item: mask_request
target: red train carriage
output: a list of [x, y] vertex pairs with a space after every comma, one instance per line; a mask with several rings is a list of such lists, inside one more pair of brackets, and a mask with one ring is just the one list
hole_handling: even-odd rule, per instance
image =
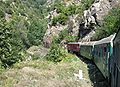
[[80, 50], [80, 43], [78, 42], [70, 42], [72, 43], [68, 43], [67, 46], [68, 52], [79, 52]]

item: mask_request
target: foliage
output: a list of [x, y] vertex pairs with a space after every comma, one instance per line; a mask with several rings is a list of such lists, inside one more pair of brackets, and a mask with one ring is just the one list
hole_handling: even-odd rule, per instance
[[69, 30], [65, 29], [64, 30], [60, 32], [58, 37], [54, 37], [52, 41], [52, 44], [48, 53], [46, 57], [45, 58], [50, 61], [57, 62], [58, 62], [62, 61], [65, 57], [67, 53], [64, 49], [61, 48], [59, 44], [60, 44], [60, 43], [66, 36], [67, 34], [68, 36], [68, 31]]
[[46, 0], [35, 0], [36, 3], [35, 4], [39, 6], [39, 5], [43, 5], [48, 1]]
[[84, 6], [84, 9], [88, 9], [91, 5], [93, 2], [94, 4], [94, 0], [81, 0], [81, 2]]
[[57, 62], [63, 61], [61, 60], [66, 56], [65, 51], [66, 50], [61, 49], [59, 45], [53, 42], [50, 48], [49, 52], [45, 58], [50, 61]]
[[69, 35], [68, 31], [69, 30], [65, 29], [63, 30], [59, 33], [58, 42], [59, 45], [60, 41], [63, 41], [61, 40], [65, 39], [65, 37]]
[[85, 11], [84, 6], [85, 5], [81, 4], [77, 6], [76, 5], [76, 9], [75, 14], [79, 14], [81, 16], [79, 16], [80, 18], [83, 14], [84, 9]]
[[110, 35], [116, 32], [117, 32], [118, 28], [119, 30], [120, 24], [119, 26], [120, 20], [120, 7], [116, 7], [118, 8], [114, 8], [109, 12], [109, 16], [108, 14], [104, 19], [103, 24], [102, 26], [97, 29], [99, 30], [96, 30], [96, 33], [95, 36], [91, 39], [96, 40], [101, 39]]
[[54, 37], [53, 40], [52, 44], [48, 53], [46, 57], [45, 58], [50, 61], [57, 62], [59, 62], [65, 60], [64, 58], [67, 58], [67, 54], [68, 54], [65, 49], [62, 49], [59, 44], [61, 44], [59, 43], [63, 40], [66, 40], [68, 42], [72, 42], [76, 40], [76, 37], [75, 36], [71, 36], [68, 31], [69, 30], [65, 29], [60, 32], [58, 37]]
[[67, 37], [66, 35], [66, 41], [69, 42], [75, 42], [77, 40], [77, 36], [68, 35]]
[[73, 4], [74, 5], [70, 5], [66, 7], [65, 7], [64, 3], [55, 3], [54, 8], [54, 10], [55, 8], [58, 14], [59, 12], [59, 15], [55, 17], [53, 17], [52, 25], [56, 25], [57, 23], [57, 22], [64, 25], [64, 23], [65, 25], [67, 21], [69, 16], [73, 15], [74, 14], [80, 14], [80, 16], [81, 16], [84, 10], [89, 8], [94, 1], [95, 0], [82, 0], [81, 2], [83, 3], [81, 4], [78, 6], [77, 6]]
[[57, 13], [64, 13], [66, 8], [64, 7], [64, 3], [55, 3], [54, 8], [57, 9]]
[[56, 44], [61, 44], [59, 43], [63, 40], [66, 40], [68, 42], [75, 42], [77, 40], [77, 36], [73, 36], [70, 34], [69, 33], [67, 29], [62, 30], [59, 34], [58, 37], [54, 37], [53, 40]]
[[11, 66], [15, 63], [23, 60], [24, 56], [24, 50], [28, 48], [32, 45], [37, 45], [41, 44], [42, 39], [44, 34], [46, 30], [46, 27], [47, 23], [45, 19], [44, 21], [44, 17], [46, 16], [46, 9], [43, 5], [42, 9], [41, 6], [42, 5], [47, 1], [45, 0], [34, 0], [36, 1], [30, 0], [18, 0], [16, 1], [12, 0], [8, 0], [6, 1], [0, 1], [0, 65], [4, 66], [5, 68], [9, 66]]
[[69, 42], [75, 42], [76, 41], [78, 37], [76, 36], [72, 36], [68, 31], [68, 29], [66, 29], [62, 30], [59, 34], [58, 37], [54, 37], [53, 40], [56, 44], [61, 44], [59, 43], [63, 40], [66, 40], [67, 44]]
[[68, 20], [68, 16], [69, 16], [75, 13], [76, 9], [76, 6], [75, 5], [71, 5], [67, 7], [65, 7], [63, 3], [58, 3], [56, 4], [55, 5], [55, 9], [57, 9], [57, 13], [59, 13], [59, 15], [53, 18], [53, 20], [52, 24], [55, 25], [57, 24], [57, 22], [63, 25], [66, 24], [67, 20]]
[[57, 23], [61, 23], [59, 24], [65, 25], [68, 19], [68, 16], [64, 15], [66, 14], [61, 14], [58, 16], [54, 17], [52, 21], [52, 25], [56, 25]]
[[0, 61], [1, 61], [3, 66], [5, 67], [10, 66], [16, 62], [19, 62], [17, 61], [21, 60], [22, 56], [21, 57], [20, 51], [22, 48], [22, 47], [21, 43], [18, 43], [22, 40], [19, 41], [17, 37], [16, 38], [17, 33], [15, 33], [15, 29], [13, 28], [11, 24], [6, 23], [4, 19], [0, 21], [0, 31], [1, 29], [0, 34], [0, 57], [1, 55]]
[[37, 45], [41, 44], [42, 40], [42, 39], [47, 28], [47, 24], [46, 20], [39, 20], [33, 19], [31, 25], [29, 27], [28, 38], [31, 44], [33, 45]]

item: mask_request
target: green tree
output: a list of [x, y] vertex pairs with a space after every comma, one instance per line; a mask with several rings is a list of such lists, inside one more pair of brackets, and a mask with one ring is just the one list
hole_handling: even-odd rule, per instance
[[20, 54], [21, 48], [22, 50], [22, 44], [21, 46], [20, 42], [16, 36], [18, 34], [14, 31], [16, 30], [14, 29], [12, 24], [11, 23], [9, 24], [3, 19], [1, 20], [0, 21], [0, 58], [1, 56], [0, 60], [2, 63], [2, 64], [5, 68], [9, 66], [10, 66], [16, 62], [17, 62], [22, 59], [22, 56]]
[[31, 24], [28, 29], [29, 29], [28, 38], [31, 44], [34, 45], [40, 45], [42, 43], [43, 37], [47, 28], [47, 24], [46, 20], [39, 20], [33, 19], [31, 23]]

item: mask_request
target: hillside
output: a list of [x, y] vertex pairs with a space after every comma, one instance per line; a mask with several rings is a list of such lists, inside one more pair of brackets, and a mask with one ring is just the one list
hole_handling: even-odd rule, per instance
[[34, 45], [38, 45], [42, 44], [42, 40], [45, 32], [47, 28], [47, 21], [48, 20], [44, 19], [47, 14], [47, 8], [43, 5], [47, 2], [44, 0], [39, 0], [41, 1], [35, 0], [36, 1], [30, 0], [25, 0], [27, 1], [21, 0], [16, 0], [18, 1], [10, 0], [2, 0], [4, 1], [0, 1], [0, 45], [1, 49], [0, 50], [0, 54], [1, 58], [0, 59], [3, 64], [4, 67], [6, 67], [10, 66], [16, 62], [20, 61], [24, 59], [24, 51], [30, 47], [30, 46]]
[[[120, 26], [120, 1], [118, 0], [0, 0], [0, 87], [97, 87], [102, 87], [107, 84], [102, 77], [96, 67], [92, 62], [88, 60], [84, 60], [83, 58], [67, 52], [66, 45], [68, 42], [83, 41], [99, 40], [100, 39], [108, 36], [116, 32]], [[97, 77], [93, 74], [97, 74]], [[102, 80], [103, 82], [98, 83]]]
[[[89, 73], [87, 69], [89, 69], [86, 64], [79, 60], [76, 56], [70, 55], [69, 56], [69, 61], [68, 59], [60, 63], [56, 64], [52, 62], [43, 60], [37, 60], [25, 62], [22, 62], [18, 64], [16, 64], [14, 68], [10, 69], [5, 71], [0, 74], [0, 87], [67, 87], [93, 87], [89, 77]], [[79, 74], [79, 70], [82, 70], [84, 79], [82, 79], [80, 81], [79, 77], [78, 77], [73, 74]]]

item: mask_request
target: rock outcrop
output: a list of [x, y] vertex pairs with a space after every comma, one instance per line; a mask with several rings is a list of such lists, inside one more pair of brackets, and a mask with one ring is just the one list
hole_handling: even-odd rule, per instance
[[[45, 47], [49, 47], [52, 42], [52, 40], [54, 36], [58, 36], [59, 32], [65, 29], [69, 29], [67, 30], [73, 34], [70, 34], [76, 36], [80, 37], [79, 41], [90, 41], [91, 37], [95, 34], [96, 26], [101, 26], [101, 22], [104, 18], [106, 14], [107, 15], [110, 10], [120, 2], [120, 0], [95, 0], [93, 4], [91, 5], [89, 9], [84, 10], [83, 15], [80, 19], [79, 16], [80, 15], [74, 15], [70, 16], [68, 21], [66, 25], [62, 25], [58, 23], [57, 24], [56, 26], [51, 26], [51, 21], [53, 18], [54, 17], [59, 15], [56, 11], [56, 10], [51, 11], [47, 17], [49, 21], [48, 26], [48, 28], [44, 36], [43, 41]], [[76, 5], [81, 3], [80, 1], [82, 0], [72, 0], [68, 1], [64, 0], [64, 3], [66, 3], [66, 6], [73, 4], [73, 3], [76, 4]]]
[[[82, 24], [81, 22], [80, 26], [80, 30], [78, 31], [82, 32], [79, 34], [83, 34], [79, 36], [83, 36], [81, 37], [83, 38], [78, 41], [90, 41], [91, 37], [94, 35], [95, 31], [93, 31], [97, 28], [95, 27], [98, 26], [100, 27], [101, 26], [101, 22], [104, 18], [106, 14], [107, 15], [110, 10], [119, 3], [120, 3], [120, 1], [118, 0], [95, 0], [95, 1], [91, 6], [90, 8], [85, 10], [84, 12]], [[87, 35], [84, 35], [85, 34]]]
[[[58, 36], [58, 35], [60, 32], [61, 31], [65, 29], [68, 29], [69, 32], [72, 32], [72, 35], [78, 35], [79, 25], [79, 20], [77, 19], [78, 15], [74, 15], [70, 16], [66, 25], [62, 25], [58, 23], [54, 26], [52, 26], [52, 21], [53, 17], [55, 17], [59, 15], [56, 10], [57, 9], [54, 10], [48, 13], [50, 14], [46, 17], [48, 20], [48, 28], [45, 34], [43, 39], [43, 43], [45, 47], [50, 47], [51, 44], [54, 36]], [[74, 2], [75, 5], [81, 4], [80, 3], [80, 0], [73, 0], [75, 1], [71, 1], [65, 2], [64, 0], [65, 5], [67, 6], [73, 4], [72, 2]], [[78, 1], [79, 3], [77, 3]]]

